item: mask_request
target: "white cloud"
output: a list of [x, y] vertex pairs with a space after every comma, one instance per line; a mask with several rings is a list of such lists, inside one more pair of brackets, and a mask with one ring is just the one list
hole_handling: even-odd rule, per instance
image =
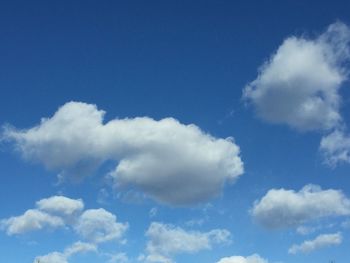
[[71, 256], [79, 253], [96, 252], [97, 250], [97, 246], [94, 244], [77, 241], [79, 242], [76, 242], [67, 248], [65, 249], [64, 254], [67, 258]]
[[213, 244], [230, 243], [230, 231], [223, 229], [215, 229], [208, 232], [191, 231], [187, 231], [181, 228], [171, 225], [153, 222], [150, 226], [146, 233], [149, 240], [146, 247], [147, 255], [145, 258], [145, 262], [159, 262], [164, 263], [173, 262], [172, 257], [177, 254], [186, 253], [195, 253], [201, 250], [211, 249]]
[[54, 216], [44, 212], [35, 209], [31, 209], [26, 211], [23, 215], [12, 217], [5, 219], [1, 220], [1, 224], [2, 228], [5, 228], [8, 235], [22, 234], [28, 232], [36, 230], [40, 230], [44, 228], [55, 228], [64, 226], [64, 222], [61, 217]]
[[66, 263], [70, 257], [76, 254], [91, 252], [97, 252], [99, 243], [115, 240], [126, 243], [126, 239], [122, 239], [129, 226], [128, 223], [119, 223], [116, 216], [102, 208], [98, 209], [91, 209], [83, 211], [84, 207], [84, 202], [80, 199], [72, 199], [62, 196], [53, 196], [48, 198], [42, 199], [36, 202], [36, 209], [29, 209], [22, 215], [0, 220], [0, 229], [6, 231], [8, 235], [19, 235], [30, 231], [39, 230], [46, 228], [51, 228], [66, 227], [66, 230], [73, 230], [84, 239], [89, 241], [89, 243], [80, 241], [74, 243], [68, 247], [62, 252], [52, 252], [46, 255], [35, 257], [34, 262], [47, 263]]
[[253, 255], [247, 257], [239, 256], [226, 257], [219, 260], [217, 263], [268, 263], [268, 261], [267, 260], [262, 258], [258, 255], [257, 254], [253, 254]]
[[324, 33], [314, 39], [293, 36], [286, 39], [271, 58], [262, 67], [257, 78], [246, 86], [243, 92], [243, 97], [254, 105], [259, 116], [268, 122], [286, 124], [301, 131], [314, 130], [327, 130], [336, 127], [342, 120], [339, 111], [340, 102], [339, 89], [349, 75], [344, 63], [350, 60], [349, 44], [350, 40], [350, 30], [344, 23], [338, 22], [330, 25]]
[[341, 233], [336, 233], [334, 234], [323, 234], [318, 236], [313, 240], [308, 240], [299, 245], [294, 245], [287, 251], [291, 254], [302, 253], [308, 253], [318, 249], [331, 246], [338, 245], [342, 243], [342, 237]]
[[46, 255], [40, 256], [38, 256], [35, 258], [33, 263], [68, 263], [68, 259], [72, 256], [76, 254], [82, 253], [93, 252], [97, 252], [97, 246], [93, 244], [86, 243], [78, 241], [65, 249], [64, 253], [58, 252], [52, 252]]
[[108, 256], [111, 258], [108, 261], [108, 263], [125, 263], [129, 262], [129, 259], [125, 253], [118, 253], [116, 254]]
[[42, 256], [40, 256], [36, 257], [33, 263], [68, 263], [66, 256], [64, 254], [57, 252], [53, 252], [46, 255]]
[[277, 189], [272, 189], [260, 200], [255, 202], [254, 206], [251, 212], [254, 219], [263, 226], [267, 228], [275, 228], [292, 227], [297, 226], [307, 221], [329, 216], [333, 216], [350, 215], [350, 200], [339, 190], [330, 189], [326, 190], [322, 190], [320, 187], [313, 185], [307, 185], [298, 192], [293, 190]]
[[301, 235], [307, 235], [312, 233], [316, 231], [317, 229], [317, 227], [303, 226], [299, 226], [298, 228], [297, 226], [296, 232]]
[[65, 217], [69, 217], [76, 214], [81, 212], [84, 208], [84, 204], [82, 200], [80, 199], [73, 199], [62, 196], [52, 196], [52, 197], [44, 199], [41, 200], [36, 203], [36, 205], [40, 210], [48, 212], [52, 214], [56, 214], [61, 215]]
[[195, 125], [185, 125], [172, 118], [167, 118], [157, 121], [147, 117], [128, 119], [115, 119], [104, 124], [103, 119], [105, 112], [97, 109], [95, 105], [76, 102], [69, 102], [61, 107], [51, 118], [43, 119], [39, 125], [27, 130], [18, 130], [6, 127], [3, 137], [15, 143], [17, 149], [28, 159], [43, 163], [47, 168], [61, 171], [61, 177], [83, 176], [91, 172], [104, 161], [111, 159], [119, 163], [110, 174], [118, 186], [129, 186], [143, 191], [149, 196], [162, 203], [185, 205], [205, 201], [220, 194], [225, 181], [233, 181], [243, 173], [243, 164], [241, 160], [239, 147], [235, 144], [232, 138], [222, 139], [216, 138], [203, 132]]
[[90, 209], [85, 211], [80, 217], [74, 227], [75, 231], [86, 240], [97, 243], [105, 242], [113, 240], [117, 240], [121, 239], [123, 235], [128, 228], [128, 223], [118, 223], [116, 216], [109, 212], [101, 208], [99, 209]]
[[72, 199], [62, 196], [53, 196], [48, 198], [39, 200], [36, 204], [36, 208], [27, 210], [23, 215], [11, 217], [10, 218], [1, 220], [0, 223], [1, 228], [6, 229], [8, 235], [21, 234], [32, 231], [39, 230], [46, 228], [56, 228], [65, 226], [67, 223], [71, 223], [72, 220], [80, 214], [84, 207], [83, 201], [79, 199]]
[[330, 165], [331, 166], [335, 166], [339, 163], [341, 162], [345, 162], [350, 163], [350, 136], [346, 135], [343, 131], [337, 130], [328, 135], [323, 137], [320, 144], [320, 150], [323, 154], [325, 158], [326, 163]]
[[39, 230], [46, 228], [51, 228], [66, 227], [67, 230], [73, 230], [84, 239], [92, 243], [85, 243], [80, 241], [67, 248], [63, 254], [68, 257], [73, 254], [97, 249], [96, 243], [100, 243], [115, 240], [126, 243], [126, 239], [122, 239], [124, 234], [128, 228], [128, 223], [119, 223], [116, 216], [102, 208], [98, 209], [90, 209], [83, 211], [84, 204], [81, 199], [72, 199], [62, 196], [54, 196], [40, 200], [36, 203], [37, 209], [29, 209], [22, 215], [0, 220], [0, 228], [6, 231], [8, 235], [17, 235], [32, 231]]

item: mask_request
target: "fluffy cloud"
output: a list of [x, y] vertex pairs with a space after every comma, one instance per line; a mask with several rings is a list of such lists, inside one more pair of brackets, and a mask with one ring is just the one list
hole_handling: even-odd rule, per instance
[[79, 241], [74, 243], [62, 252], [52, 252], [46, 255], [36, 257], [33, 262], [48, 263], [67, 263], [69, 258], [77, 253], [97, 252], [99, 243], [115, 240], [122, 240], [124, 234], [128, 228], [128, 223], [119, 223], [116, 216], [102, 208], [98, 209], [90, 209], [83, 211], [84, 207], [84, 202], [80, 199], [72, 199], [62, 196], [53, 196], [48, 198], [42, 199], [36, 202], [36, 208], [27, 210], [23, 215], [0, 220], [0, 228], [6, 231], [8, 235], [19, 235], [31, 231], [40, 230], [46, 228], [51, 228], [66, 227], [67, 230], [73, 230], [81, 237], [90, 243]]
[[95, 243], [107, 242], [113, 240], [120, 239], [128, 228], [128, 223], [118, 223], [116, 216], [109, 212], [101, 208], [99, 209], [90, 209], [85, 211], [80, 217], [74, 227], [76, 232], [80, 235], [85, 239]]
[[288, 252], [291, 254], [302, 253], [308, 253], [318, 249], [331, 246], [338, 245], [342, 243], [342, 236], [339, 232], [334, 234], [323, 234], [318, 236], [313, 240], [308, 240], [299, 245], [294, 245], [290, 248]]
[[64, 226], [64, 222], [62, 218], [48, 214], [44, 212], [34, 209], [28, 210], [22, 215], [1, 220], [1, 227], [6, 229], [7, 234], [10, 235], [21, 234], [32, 231], [36, 230], [40, 230], [44, 228], [55, 228], [59, 227]]
[[84, 206], [82, 200], [71, 199], [63, 196], [53, 196], [46, 199], [39, 200], [36, 204], [36, 208], [27, 210], [23, 215], [11, 217], [10, 218], [1, 220], [0, 223], [1, 228], [5, 228], [8, 235], [21, 234], [32, 231], [39, 230], [46, 228], [56, 228], [60, 227], [65, 226], [67, 222], [71, 220], [73, 216], [78, 216]]
[[69, 198], [62, 196], [52, 196], [52, 197], [40, 200], [36, 204], [39, 209], [53, 214], [64, 215], [62, 216], [68, 217], [76, 214], [81, 212], [82, 211], [84, 207], [84, 203], [81, 199], [77, 199], [77, 200]]
[[97, 109], [95, 105], [76, 102], [71, 102], [62, 106], [51, 118], [43, 119], [39, 125], [27, 130], [18, 130], [7, 127], [2, 137], [15, 143], [16, 147], [25, 158], [43, 163], [47, 168], [61, 171], [61, 176], [66, 178], [78, 175], [83, 176], [90, 173], [106, 160], [113, 160], [119, 163], [110, 174], [118, 186], [129, 186], [143, 191], [149, 196], [163, 203], [185, 205], [205, 201], [219, 194], [226, 181], [233, 181], [243, 173], [243, 164], [239, 155], [240, 151], [232, 138], [222, 139], [216, 138], [203, 132], [196, 125], [185, 125], [172, 118], [167, 118], [157, 121], [147, 117], [128, 119], [114, 119], [104, 124], [103, 119], [105, 112]]
[[339, 190], [327, 189], [329, 190], [323, 190], [319, 187], [314, 185], [307, 185], [298, 192], [293, 190], [277, 189], [271, 189], [261, 200], [256, 201], [251, 212], [254, 219], [263, 226], [267, 228], [280, 228], [297, 226], [309, 220], [330, 216], [350, 215], [350, 200]]
[[[128, 223], [119, 223], [116, 216], [102, 208], [98, 209], [90, 209], [83, 211], [84, 205], [82, 199], [72, 199], [62, 196], [54, 196], [40, 200], [36, 204], [36, 209], [29, 209], [22, 215], [0, 220], [0, 228], [6, 230], [8, 235], [19, 235], [27, 232], [49, 228], [65, 227], [76, 232], [80, 237], [93, 243], [88, 243], [78, 242], [67, 248], [63, 254], [68, 257], [72, 254], [80, 252], [95, 250], [97, 243], [107, 242], [114, 240], [121, 240], [128, 227]], [[57, 256], [55, 253], [53, 256]]]
[[339, 163], [341, 162], [345, 162], [350, 163], [350, 136], [346, 135], [343, 131], [337, 130], [322, 138], [320, 146], [320, 150], [323, 154], [325, 158], [326, 163], [330, 165], [331, 166], [335, 166]]
[[221, 259], [216, 263], [268, 263], [268, 261], [262, 258], [258, 255], [257, 254], [253, 254], [253, 255], [246, 257], [238, 256], [226, 257]]
[[200, 250], [211, 249], [213, 244], [217, 244], [230, 242], [230, 232], [224, 229], [215, 229], [208, 232], [188, 231], [181, 228], [156, 222], [152, 222], [146, 234], [149, 240], [146, 249], [148, 255], [145, 260], [147, 262], [155, 262], [166, 263], [173, 262], [171, 258], [173, 256], [180, 253], [194, 253], [200, 251]]
[[348, 75], [345, 64], [350, 58], [349, 44], [350, 40], [350, 30], [345, 24], [338, 22], [330, 25], [326, 31], [315, 39], [309, 39], [301, 37], [290, 37], [286, 39], [271, 58], [261, 67], [258, 77], [246, 86], [243, 92], [243, 97], [254, 105], [259, 116], [268, 122], [286, 124], [301, 131], [314, 130], [327, 130], [335, 127], [342, 121], [339, 113], [340, 99], [338, 92]]

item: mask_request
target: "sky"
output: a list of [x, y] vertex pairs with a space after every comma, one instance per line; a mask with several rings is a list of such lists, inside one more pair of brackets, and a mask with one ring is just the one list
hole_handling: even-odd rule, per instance
[[0, 179], [0, 262], [68, 263], [272, 263], [349, 262], [350, 230], [350, 90], [350, 5], [348, 1], [110, 1], [3, 1], [0, 5]]

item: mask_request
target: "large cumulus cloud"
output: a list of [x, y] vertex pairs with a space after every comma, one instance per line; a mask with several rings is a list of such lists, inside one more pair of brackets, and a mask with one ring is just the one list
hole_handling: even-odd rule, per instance
[[108, 160], [116, 161], [116, 167], [110, 174], [118, 186], [130, 186], [143, 191], [149, 196], [161, 202], [165, 203], [185, 205], [204, 201], [219, 194], [225, 181], [233, 181], [243, 173], [243, 163], [239, 155], [240, 149], [231, 138], [224, 139], [216, 138], [202, 131], [195, 125], [185, 125], [172, 118], [167, 118], [157, 121], [148, 117], [115, 119], [103, 124], [104, 111], [98, 110], [95, 105], [77, 102], [69, 102], [64, 105], [50, 118], [42, 119], [40, 124], [27, 130], [23, 130], [7, 127], [2, 138], [12, 141], [25, 158], [42, 163], [48, 168], [60, 171], [62, 177], [83, 177], [96, 169], [99, 165]]
[[248, 84], [245, 88], [243, 94], [244, 99], [254, 105], [257, 113], [262, 119], [272, 123], [286, 124], [296, 129], [304, 131], [313, 130], [327, 130], [338, 126], [342, 120], [339, 112], [340, 102], [339, 89], [348, 78], [347, 64], [350, 59], [349, 45], [350, 41], [350, 29], [340, 21], [330, 25], [324, 33], [313, 39], [309, 38], [292, 36], [286, 39], [268, 61], [262, 66], [256, 79]]

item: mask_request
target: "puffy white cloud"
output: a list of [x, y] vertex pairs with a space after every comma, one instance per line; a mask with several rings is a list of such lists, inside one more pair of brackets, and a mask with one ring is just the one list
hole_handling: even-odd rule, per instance
[[181, 228], [171, 225], [153, 222], [150, 226], [146, 233], [149, 240], [146, 247], [147, 255], [145, 261], [148, 262], [159, 262], [164, 263], [173, 262], [171, 258], [175, 255], [181, 253], [194, 253], [203, 250], [212, 248], [212, 245], [217, 244], [230, 242], [230, 231], [223, 229], [215, 229], [208, 232], [188, 231]]
[[326, 190], [322, 190], [319, 186], [311, 185], [307, 185], [298, 192], [293, 190], [277, 189], [272, 189], [260, 200], [256, 201], [251, 212], [254, 219], [263, 226], [267, 228], [280, 228], [297, 226], [309, 220], [330, 216], [350, 215], [350, 200], [339, 190], [330, 189]]
[[84, 204], [82, 200], [80, 199], [74, 199], [68, 198], [64, 196], [52, 196], [52, 197], [44, 199], [41, 200], [36, 203], [36, 205], [40, 210], [48, 212], [54, 214], [62, 215], [66, 217], [68, 217], [76, 214], [81, 212], [84, 208]]
[[337, 126], [342, 119], [339, 113], [340, 97], [338, 93], [339, 89], [349, 75], [345, 65], [350, 59], [349, 43], [350, 39], [350, 29], [340, 21], [330, 25], [326, 31], [315, 39], [294, 36], [287, 38], [266, 63], [261, 67], [258, 77], [246, 86], [243, 92], [243, 97], [254, 105], [259, 116], [268, 122], [286, 124], [301, 131], [330, 129]]
[[42, 256], [37, 256], [33, 262], [34, 263], [68, 263], [66, 256], [64, 254], [57, 252], [53, 252], [46, 255]]
[[61, 176], [83, 176], [89, 173], [105, 160], [113, 160], [119, 163], [110, 174], [118, 186], [129, 186], [143, 191], [149, 196], [164, 203], [185, 205], [205, 201], [219, 194], [226, 181], [233, 181], [243, 173], [243, 163], [239, 155], [240, 149], [234, 142], [232, 138], [223, 139], [217, 138], [203, 132], [195, 125], [185, 125], [172, 118], [167, 118], [157, 121], [147, 117], [128, 119], [114, 119], [104, 124], [103, 119], [105, 112], [97, 109], [95, 105], [76, 102], [69, 102], [61, 107], [51, 118], [43, 119], [39, 125], [27, 130], [18, 130], [6, 127], [3, 137], [15, 143], [17, 149], [22, 153], [25, 158], [40, 162], [50, 169], [57, 169], [61, 171]]
[[51, 228], [66, 227], [66, 230], [73, 230], [84, 239], [89, 241], [89, 243], [79, 241], [74, 243], [68, 247], [62, 252], [52, 252], [46, 255], [36, 257], [34, 260], [35, 263], [43, 263], [47, 262], [52, 263], [66, 263], [70, 257], [76, 254], [98, 251], [98, 243], [106, 242], [114, 240], [126, 241], [123, 236], [128, 227], [128, 223], [118, 223], [115, 215], [103, 209], [91, 209], [83, 211], [84, 207], [84, 202], [80, 199], [71, 199], [64, 196], [53, 196], [48, 198], [42, 199], [36, 202], [36, 209], [29, 209], [22, 215], [0, 220], [0, 229], [6, 231], [8, 235], [17, 235], [36, 230], [40, 230], [46, 228]]
[[118, 223], [115, 215], [109, 212], [104, 209], [100, 208], [101, 209], [90, 209], [85, 211], [80, 217], [74, 227], [75, 231], [85, 239], [95, 243], [108, 242], [106, 241], [116, 240], [120, 239], [128, 228], [128, 223]]
[[318, 236], [313, 240], [308, 240], [299, 245], [294, 245], [287, 251], [291, 254], [302, 253], [308, 253], [318, 249], [331, 246], [338, 245], [342, 243], [342, 237], [341, 233], [336, 233], [334, 234], [323, 234]]
[[268, 261], [267, 260], [262, 258], [257, 254], [253, 254], [253, 255], [247, 257], [239, 256], [226, 257], [219, 260], [217, 263], [268, 263]]
[[126, 241], [121, 239], [128, 228], [128, 223], [119, 223], [116, 216], [102, 208], [98, 209], [91, 209], [83, 211], [84, 204], [81, 199], [72, 199], [62, 196], [54, 196], [40, 200], [36, 203], [37, 209], [29, 209], [22, 215], [0, 220], [0, 228], [6, 231], [8, 235], [21, 234], [31, 231], [40, 230], [46, 228], [52, 228], [65, 227], [69, 230], [73, 230], [84, 239], [94, 243], [76, 242], [65, 250], [64, 254], [67, 258], [73, 254], [88, 251], [92, 251], [97, 249], [96, 243], [107, 242], [113, 240]]
[[323, 154], [325, 158], [326, 163], [330, 165], [331, 166], [336, 166], [337, 164], [341, 162], [345, 162], [350, 163], [350, 136], [345, 134], [344, 133], [344, 132], [339, 130], [335, 130], [335, 131], [328, 135], [323, 137], [320, 144], [320, 150]]
[[36, 230], [40, 230], [44, 228], [55, 228], [59, 227], [64, 226], [64, 222], [62, 218], [55, 216], [49, 214], [35, 209], [31, 209], [26, 211], [23, 215], [12, 217], [5, 219], [1, 220], [1, 227], [6, 229], [7, 234], [10, 235], [21, 234], [32, 231]]
[[36, 204], [36, 208], [27, 210], [23, 215], [11, 217], [0, 221], [0, 227], [6, 229], [8, 235], [21, 234], [32, 231], [39, 230], [46, 228], [55, 228], [64, 226], [73, 219], [78, 216], [83, 209], [84, 205], [83, 201], [79, 199], [72, 199], [62, 196], [53, 196], [48, 198], [39, 200]]

